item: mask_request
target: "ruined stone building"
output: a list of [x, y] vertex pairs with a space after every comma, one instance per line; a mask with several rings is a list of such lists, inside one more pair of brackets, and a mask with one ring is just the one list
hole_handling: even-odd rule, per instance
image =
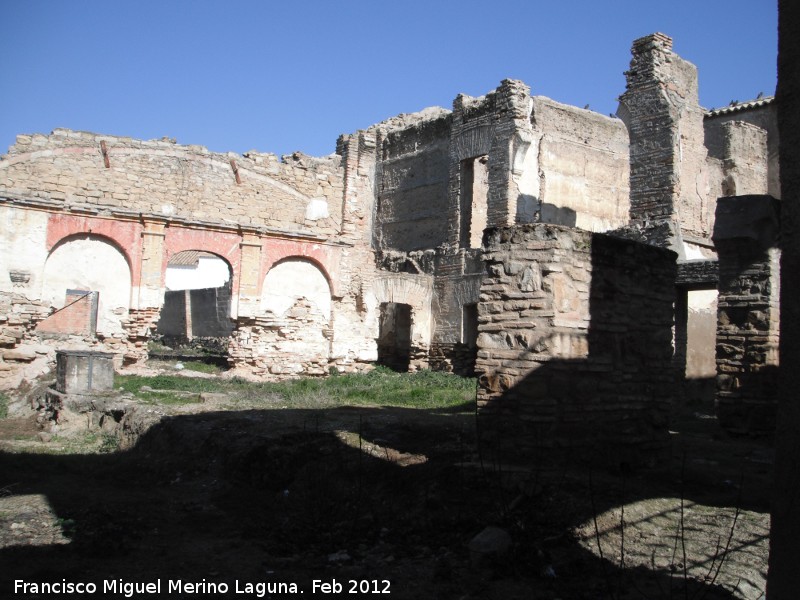
[[[716, 381], [732, 427], [768, 427], [769, 414], [747, 390], [766, 385], [755, 377], [776, 361], [777, 317], [775, 226], [779, 181], [774, 104], [770, 96], [709, 111], [699, 106], [697, 69], [672, 51], [672, 39], [657, 33], [635, 41], [617, 116], [607, 116], [537, 96], [523, 82], [507, 80], [481, 98], [458, 95], [451, 110], [434, 108], [396, 117], [340, 138], [332, 156], [214, 153], [166, 139], [146, 141], [59, 129], [48, 135], [21, 135], [0, 162], [0, 345], [0, 387], [11, 388], [46, 368], [56, 348], [94, 348], [115, 353], [118, 368], [143, 361], [158, 326], [203, 336], [194, 305], [210, 305], [211, 335], [224, 336], [233, 373], [260, 378], [358, 371], [379, 362], [400, 370], [433, 368], [480, 375], [479, 403], [487, 413], [511, 414], [529, 435], [558, 442], [608, 436], [611, 441], [659, 446], [666, 432], [666, 412], [676, 393], [676, 374]], [[203, 260], [215, 261], [220, 274], [211, 297], [180, 283], [180, 269], [200, 270]], [[716, 215], [724, 214], [725, 227], [715, 230]], [[737, 196], [731, 205], [717, 199]]]

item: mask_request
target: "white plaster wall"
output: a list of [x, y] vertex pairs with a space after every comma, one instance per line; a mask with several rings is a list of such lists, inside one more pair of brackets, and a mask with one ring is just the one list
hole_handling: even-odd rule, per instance
[[111, 244], [101, 239], [89, 236], [84, 238], [70, 240], [60, 245], [53, 250], [47, 260], [44, 269], [41, 297], [58, 308], [63, 307], [67, 288], [99, 292], [99, 303], [97, 333], [108, 334], [123, 333], [122, 322], [127, 316], [130, 305], [131, 287], [131, 275], [129, 266], [121, 252]]
[[165, 284], [167, 290], [173, 291], [222, 287], [230, 280], [230, 270], [226, 261], [216, 256], [200, 256], [197, 266], [167, 266]]
[[[47, 213], [6, 206], [1, 206], [0, 211], [0, 291], [20, 293], [31, 299], [36, 299], [41, 285], [42, 272], [47, 256], [46, 245]], [[29, 274], [29, 281], [13, 283], [10, 274], [12, 270]]]
[[518, 131], [514, 141], [514, 155], [512, 171], [512, 179], [517, 187], [516, 210], [516, 223], [530, 223], [535, 221], [536, 215], [540, 208], [540, 178], [538, 160], [540, 138], [529, 131]]
[[261, 303], [262, 312], [271, 311], [277, 316], [283, 315], [302, 297], [306, 298], [325, 318], [329, 323], [331, 312], [331, 291], [327, 280], [319, 268], [311, 262], [303, 259], [291, 259], [282, 262], [274, 267], [267, 273], [262, 290]]

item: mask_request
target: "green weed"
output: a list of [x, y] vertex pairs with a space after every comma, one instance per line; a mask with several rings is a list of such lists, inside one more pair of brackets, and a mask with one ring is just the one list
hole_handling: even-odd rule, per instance
[[134, 376], [117, 376], [116, 384], [148, 403], [178, 404], [196, 401], [191, 397], [167, 392], [217, 392], [230, 394], [231, 398], [255, 407], [260, 404], [296, 408], [308, 408], [338, 405], [364, 405], [457, 410], [469, 408], [474, 401], [475, 380], [441, 372], [423, 371], [412, 373], [399, 373], [383, 368], [377, 368], [367, 373], [339, 375], [326, 378], [304, 378], [280, 382], [250, 382], [239, 379], [208, 379], [190, 378], [173, 375], [160, 375], [152, 377]]

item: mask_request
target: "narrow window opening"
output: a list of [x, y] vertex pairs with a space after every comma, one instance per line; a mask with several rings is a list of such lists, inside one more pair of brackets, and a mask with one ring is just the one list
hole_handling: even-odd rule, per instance
[[467, 159], [461, 161], [460, 172], [461, 187], [460, 194], [460, 246], [464, 248], [480, 248], [482, 241], [483, 230], [487, 227], [488, 214], [488, 156], [484, 155]]
[[478, 313], [477, 304], [466, 304], [463, 306], [462, 325], [462, 343], [470, 348], [475, 348], [477, 345], [478, 331]]

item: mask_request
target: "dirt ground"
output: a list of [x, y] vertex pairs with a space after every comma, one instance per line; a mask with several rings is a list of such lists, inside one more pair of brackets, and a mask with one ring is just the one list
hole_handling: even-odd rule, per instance
[[[768, 545], [768, 504], [772, 451], [765, 441], [730, 438], [720, 431], [708, 405], [683, 408], [672, 425], [672, 462], [657, 469], [620, 472], [574, 466], [497, 464], [475, 441], [475, 414], [393, 408], [345, 407], [320, 409], [222, 410], [213, 401], [160, 414], [143, 407], [140, 418], [154, 423], [129, 451], [81, 454], [72, 440], [97, 434], [77, 426], [69, 435], [41, 436], [34, 415], [0, 420], [0, 598], [51, 598], [15, 583], [95, 583], [98, 596], [147, 598], [232, 597], [351, 597], [376, 593], [395, 599], [498, 599], [759, 598], [763, 595]], [[469, 541], [492, 525], [499, 553], [476, 551]], [[153, 586], [136, 592], [133, 583]]]

